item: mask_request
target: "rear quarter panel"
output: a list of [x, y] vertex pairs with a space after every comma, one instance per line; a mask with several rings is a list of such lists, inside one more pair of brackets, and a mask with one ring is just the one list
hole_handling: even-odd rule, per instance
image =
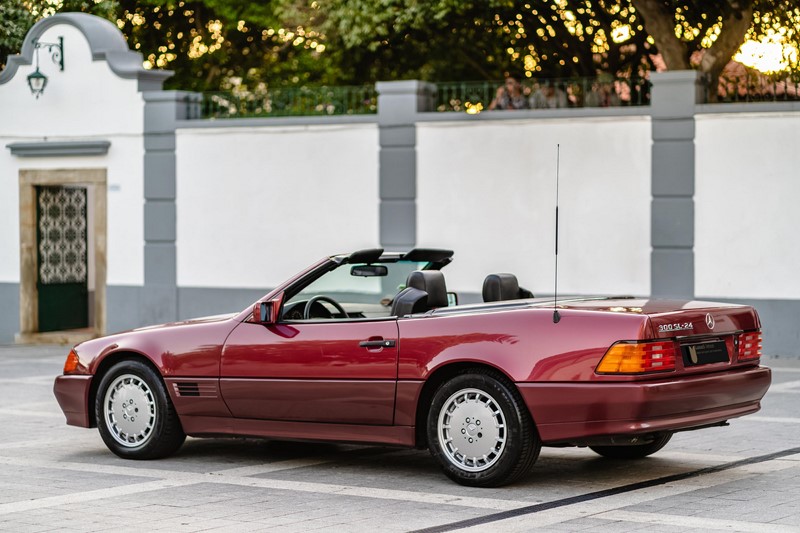
[[[745, 364], [721, 363], [684, 371], [679, 360], [675, 371], [642, 375], [597, 375], [594, 370], [609, 347], [617, 341], [654, 338], [653, 326], [666, 321], [688, 322], [696, 325], [691, 332], [701, 338], [707, 337], [706, 314], [710, 311], [716, 320], [716, 335], [758, 326], [758, 318], [750, 308], [722, 309], [681, 309], [649, 315], [600, 309], [560, 309], [561, 321], [553, 323], [553, 308], [530, 308], [462, 314], [455, 310], [418, 318], [400, 319], [399, 391], [404, 391], [403, 383], [421, 383], [439, 369], [451, 363], [471, 362], [495, 367], [517, 384], [545, 443], [573, 443], [604, 435], [624, 435], [692, 428], [755, 412], [769, 384], [769, 372], [752, 361]], [[398, 407], [404, 398], [398, 395]]]
[[619, 340], [641, 338], [648, 329], [647, 316], [639, 315], [576, 310], [562, 310], [560, 323], [553, 323], [553, 310], [546, 308], [526, 308], [476, 313], [457, 313], [401, 319], [398, 322], [400, 334], [400, 351], [398, 375], [400, 380], [424, 380], [438, 369], [450, 363], [473, 362], [489, 365], [501, 371], [514, 382], [589, 381], [598, 379], [593, 370], [609, 346]]

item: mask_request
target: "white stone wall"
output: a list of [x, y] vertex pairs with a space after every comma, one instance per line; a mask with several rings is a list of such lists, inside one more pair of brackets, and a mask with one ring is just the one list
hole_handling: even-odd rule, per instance
[[485, 275], [506, 271], [516, 274], [522, 285], [538, 294], [553, 292], [556, 160], [556, 145], [560, 144], [559, 292], [563, 293], [647, 295], [650, 289], [650, 119], [645, 116], [628, 117], [540, 119], [456, 122], [424, 122], [417, 125], [418, 180], [418, 245], [450, 247], [456, 251], [455, 262], [446, 269], [448, 287], [457, 291], [480, 292]]
[[[59, 36], [64, 36], [65, 71], [60, 72], [44, 49], [39, 51], [40, 69], [49, 79], [45, 92], [38, 100], [32, 96], [25, 79], [34, 70], [33, 66], [20, 66], [11, 82], [0, 85], [0, 282], [19, 282], [19, 169], [59, 169], [106, 168], [108, 179], [108, 237], [107, 282], [111, 285], [142, 285], [143, 281], [143, 101], [135, 80], [121, 78], [112, 72], [105, 61], [93, 61], [87, 40], [80, 31], [71, 25], [59, 24], [46, 30], [40, 40], [44, 42], [56, 42]], [[17, 142], [92, 140], [106, 139], [112, 143], [107, 156], [23, 158], [12, 155], [6, 145]]]
[[378, 128], [374, 123], [333, 125], [179, 129], [176, 134], [177, 152], [177, 273], [179, 286], [249, 288], [273, 287], [323, 256], [378, 246]]
[[721, 113], [698, 115], [696, 121], [695, 270], [697, 296], [708, 297], [768, 299], [800, 299], [800, 208], [800, 111], [780, 113]]

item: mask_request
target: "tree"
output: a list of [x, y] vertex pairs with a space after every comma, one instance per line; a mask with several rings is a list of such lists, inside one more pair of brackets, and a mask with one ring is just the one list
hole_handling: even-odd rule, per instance
[[13, 0], [12, 1], [0, 3], [0, 18], [3, 22], [0, 26], [0, 66], [5, 65], [8, 55], [18, 52], [22, 41], [26, 33], [35, 20], [29, 9], [24, 6], [21, 1]]
[[92, 0], [65, 0], [56, 5], [49, 0], [4, 0], [0, 5], [0, 67], [4, 66], [6, 55], [19, 52], [24, 36], [36, 20], [60, 11], [81, 11], [95, 14], [113, 21], [124, 34], [131, 48], [143, 54], [146, 68], [174, 69], [175, 76], [166, 81], [165, 88], [203, 91], [236, 89], [257, 90], [268, 85], [295, 85], [329, 83], [336, 80], [330, 73], [333, 63], [318, 60], [324, 50], [324, 37], [303, 27], [304, 19], [297, 22], [289, 18], [288, 1], [260, 2], [241, 2], [234, 0], [141, 0], [123, 0], [96, 2]]
[[200, 91], [237, 89], [251, 91], [263, 90], [267, 86], [315, 84], [330, 82], [330, 64], [320, 60], [324, 48], [323, 37], [313, 30], [305, 28], [306, 20], [295, 22], [282, 10], [283, 4], [279, 2], [255, 3], [230, 0], [175, 1], [147, 0], [119, 0], [116, 23], [126, 36], [131, 47], [143, 54], [148, 67], [173, 69], [176, 75], [166, 82], [166, 87]]
[[409, 73], [424, 79], [497, 79], [508, 73], [523, 73], [528, 76], [547, 77], [596, 76], [600, 71], [615, 75], [633, 76], [654, 69], [654, 61], [659, 53], [669, 70], [696, 68], [707, 75], [710, 85], [715, 86], [720, 74], [745, 40], [776, 37], [800, 50], [800, 5], [783, 0], [544, 0], [461, 2], [454, 0], [331, 0], [322, 3], [325, 16], [322, 28], [335, 51], [347, 50], [350, 61], [360, 76], [391, 78], [399, 72]]
[[[384, 79], [416, 78], [439, 81], [450, 80], [501, 79], [506, 73], [543, 77], [595, 76], [598, 70], [614, 73], [636, 73], [650, 68], [647, 38], [641, 27], [622, 25], [618, 19], [630, 16], [629, 8], [575, 0], [538, 0], [526, 7], [507, 0], [485, 0], [480, 2], [397, 0], [276, 0], [264, 3], [246, 3], [230, 0], [157, 1], [118, 0], [108, 17], [125, 33], [131, 47], [143, 53], [149, 67], [175, 69], [176, 75], [166, 83], [168, 88], [203, 90], [316, 83], [339, 84], [362, 84]], [[35, 17], [16, 24], [18, 43]], [[86, 11], [92, 2], [73, 2], [68, 8]]]
[[508, 74], [532, 78], [617, 76], [636, 77], [654, 69], [659, 55], [668, 69], [698, 68], [714, 82], [746, 38], [775, 37], [800, 48], [800, 6], [786, 0], [485, 0], [279, 0], [252, 2], [232, 0], [66, 0], [2, 0], [0, 7], [0, 67], [6, 54], [17, 51], [27, 30], [34, 21], [54, 11], [86, 11], [104, 16], [118, 25], [133, 49], [143, 53], [147, 67], [173, 69], [176, 74], [165, 87], [200, 91], [223, 90], [258, 92], [277, 86], [367, 84], [380, 80], [416, 78], [430, 81], [497, 80]]
[[527, 3], [502, 0], [485, 0], [481, 2], [461, 2], [453, 0], [333, 0], [323, 4], [322, 31], [330, 41], [330, 48], [340, 53], [346, 51], [346, 60], [359, 75], [372, 78], [393, 79], [400, 73], [430, 80], [498, 79], [509, 73], [519, 76], [556, 77], [595, 76], [600, 71], [616, 74], [637, 74], [652, 67], [649, 56], [651, 46], [643, 27], [628, 2], [615, 3], [585, 0], [531, 0]]
[[[784, 0], [630, 0], [643, 18], [646, 30], [652, 37], [668, 70], [682, 70], [694, 68], [705, 74], [708, 87], [717, 87], [722, 71], [742, 45], [747, 37], [758, 38], [783, 33], [785, 41], [800, 49], [800, 8]], [[712, 101], [716, 99], [717, 91], [711, 90], [708, 95]], [[692, 62], [695, 55], [701, 56], [698, 62]]]
[[1, 0], [0, 5], [0, 50], [0, 69], [4, 68], [8, 56], [19, 52], [25, 36], [33, 24], [42, 17], [61, 11], [78, 11], [91, 13], [102, 17], [111, 19], [116, 6], [115, 2], [108, 0], [97, 1], [87, 0], [62, 0], [58, 2], [53, 2], [46, 0]]

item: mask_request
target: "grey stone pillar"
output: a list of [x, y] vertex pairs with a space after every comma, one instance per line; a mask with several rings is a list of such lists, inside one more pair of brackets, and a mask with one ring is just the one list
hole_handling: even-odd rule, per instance
[[652, 157], [651, 264], [651, 294], [660, 297], [668, 296], [692, 298], [694, 294], [694, 237], [695, 145], [695, 105], [701, 101], [701, 89], [698, 72], [694, 71], [675, 71], [651, 74]]
[[380, 232], [381, 245], [388, 250], [407, 250], [413, 248], [416, 243], [416, 117], [418, 112], [433, 111], [436, 85], [416, 80], [390, 82], [377, 82], [376, 87], [378, 94], [378, 116], [380, 151], [379, 160]]
[[199, 108], [200, 94], [180, 91], [153, 91], [142, 93], [145, 101], [144, 120], [144, 280], [139, 321], [144, 324], [173, 321], [178, 318], [176, 256], [176, 177], [175, 132], [177, 120], [196, 117]]

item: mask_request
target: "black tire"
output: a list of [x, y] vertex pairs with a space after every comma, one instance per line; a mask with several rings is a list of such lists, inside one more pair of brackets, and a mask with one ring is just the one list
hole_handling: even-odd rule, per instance
[[95, 403], [95, 414], [100, 435], [109, 449], [118, 456], [128, 459], [155, 459], [169, 456], [179, 449], [186, 437], [174, 408], [160, 377], [151, 367], [140, 361], [127, 360], [116, 364], [104, 375], [98, 388]]
[[655, 437], [653, 441], [645, 444], [635, 445], [603, 446], [590, 446], [591, 450], [604, 457], [612, 459], [630, 460], [641, 459], [659, 451], [670, 441], [672, 434], [668, 432], [659, 434]]
[[529, 413], [517, 389], [501, 375], [480, 369], [474, 369], [459, 375], [442, 384], [434, 394], [427, 421], [427, 434], [430, 453], [437, 460], [448, 477], [459, 484], [477, 487], [495, 487], [511, 483], [528, 473], [538, 457], [542, 445]]

